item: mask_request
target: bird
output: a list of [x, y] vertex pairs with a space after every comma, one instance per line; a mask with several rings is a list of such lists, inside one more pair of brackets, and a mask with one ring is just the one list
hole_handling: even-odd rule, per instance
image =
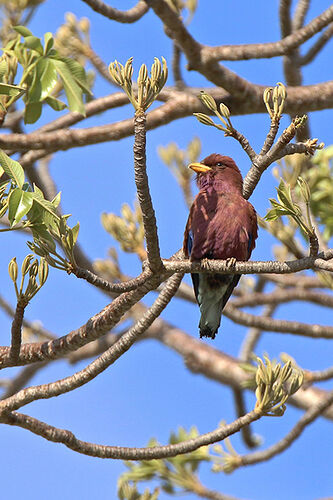
[[[196, 180], [199, 191], [192, 204], [185, 230], [183, 248], [184, 255], [192, 261], [199, 261], [203, 259], [219, 259], [228, 260], [230, 267], [237, 261], [245, 261], [249, 259], [254, 248], [258, 232], [257, 216], [254, 208], [243, 196], [243, 179], [240, 171], [232, 158], [214, 152], [199, 163], [191, 163], [188, 167], [197, 173]], [[199, 324], [200, 338], [207, 337], [214, 339], [220, 325], [222, 311], [240, 279], [240, 275], [233, 273], [228, 274], [210, 273], [191, 273], [196, 300], [200, 309], [201, 316]]]

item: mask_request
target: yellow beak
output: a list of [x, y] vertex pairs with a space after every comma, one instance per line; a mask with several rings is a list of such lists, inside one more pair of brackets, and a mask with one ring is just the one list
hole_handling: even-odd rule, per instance
[[187, 167], [198, 173], [206, 173], [211, 170], [211, 167], [205, 165], [201, 163], [192, 163]]

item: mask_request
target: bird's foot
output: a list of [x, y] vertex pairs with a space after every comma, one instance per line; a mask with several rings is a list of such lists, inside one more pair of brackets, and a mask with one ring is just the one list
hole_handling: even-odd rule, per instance
[[211, 259], [206, 258], [202, 258], [204, 259], [201, 259], [200, 263], [203, 269], [208, 271], [211, 270]]
[[236, 258], [232, 257], [226, 259], [226, 265], [227, 269], [231, 269], [234, 268], [235, 265], [237, 261]]

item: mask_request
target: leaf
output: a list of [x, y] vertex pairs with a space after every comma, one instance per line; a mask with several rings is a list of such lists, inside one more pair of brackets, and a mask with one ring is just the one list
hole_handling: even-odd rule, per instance
[[41, 240], [47, 242], [48, 246], [54, 251], [56, 250], [56, 245], [45, 224], [34, 224], [31, 229], [33, 236], [36, 241]]
[[76, 61], [72, 59], [68, 58], [63, 58], [62, 60], [64, 61], [78, 85], [82, 88], [83, 92], [89, 95], [92, 95], [91, 91], [87, 82], [86, 74], [84, 68]]
[[24, 176], [24, 171], [21, 165], [16, 161], [11, 159], [5, 152], [0, 149], [0, 164], [3, 169], [8, 176], [16, 183], [18, 187], [22, 188], [25, 179]]
[[56, 208], [58, 207], [61, 200], [61, 192], [59, 192], [52, 200], [51, 202], [54, 207]]
[[49, 96], [45, 98], [45, 102], [53, 109], [56, 111], [61, 111], [67, 107], [67, 105], [58, 99], [55, 98], [51, 96]]
[[62, 80], [64, 88], [68, 102], [68, 105], [71, 111], [76, 111], [85, 116], [85, 109], [84, 104], [82, 98], [82, 91], [80, 87], [76, 82], [71, 72], [63, 61], [54, 59], [55, 64], [58, 72]]
[[18, 188], [15, 188], [11, 193], [9, 197], [9, 208], [8, 217], [12, 227], [15, 225], [28, 213], [32, 206], [33, 202], [33, 197], [32, 193], [25, 192]]
[[0, 83], [0, 94], [10, 96], [15, 96], [22, 95], [26, 90], [20, 87], [13, 85], [2, 83]]
[[24, 37], [31, 36], [32, 36], [32, 32], [27, 28], [24, 26], [18, 25], [13, 27], [13, 29], [18, 33]]
[[7, 61], [3, 59], [4, 60], [0, 61], [0, 80], [2, 80], [4, 75], [7, 73], [8, 69], [8, 65]]
[[279, 201], [288, 208], [292, 211], [294, 211], [294, 205], [291, 197], [291, 193], [290, 186], [285, 184], [283, 180], [281, 179], [279, 186], [277, 189], [277, 193]]
[[27, 48], [34, 50], [40, 54], [42, 56], [44, 52], [44, 50], [40, 40], [38, 37], [31, 35], [25, 37], [24, 46]]
[[75, 245], [78, 237], [80, 226], [79, 221], [71, 230], [72, 232], [74, 245]]
[[52, 203], [44, 198], [42, 191], [34, 184], [34, 188], [33, 195], [34, 201], [41, 210], [39, 217], [40, 217], [40, 222], [46, 223], [45, 224], [50, 227], [56, 227], [59, 217], [56, 213], [56, 210]]
[[54, 40], [52, 34], [53, 33], [48, 32], [44, 34], [44, 54], [48, 56], [54, 44]]
[[40, 118], [42, 110], [42, 103], [40, 102], [34, 102], [32, 103], [27, 103], [25, 108], [24, 123], [26, 124], [30, 124], [34, 123]]
[[51, 92], [54, 88], [57, 82], [58, 78], [57, 71], [53, 60], [44, 57], [39, 59], [35, 68], [34, 69], [34, 74], [33, 79], [28, 95], [28, 102], [31, 103], [38, 102], [44, 100]]

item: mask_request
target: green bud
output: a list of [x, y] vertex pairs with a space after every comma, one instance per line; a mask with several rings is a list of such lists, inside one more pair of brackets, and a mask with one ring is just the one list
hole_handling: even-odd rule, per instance
[[16, 257], [13, 257], [9, 263], [8, 268], [9, 275], [13, 282], [16, 283], [17, 278], [18, 274], [18, 268], [16, 260]]
[[228, 119], [229, 117], [230, 119], [230, 111], [228, 107], [223, 103], [221, 103], [219, 107], [220, 107], [220, 111], [221, 115]]
[[36, 277], [38, 273], [38, 261], [36, 258], [33, 263], [32, 263], [30, 267], [29, 272], [30, 277]]
[[33, 256], [34, 255], [30, 254], [26, 256], [22, 264], [21, 270], [22, 276], [25, 276], [27, 273], [29, 269], [30, 263], [33, 258]]
[[199, 122], [205, 125], [211, 126], [215, 126], [215, 124], [213, 120], [208, 115], [201, 113], [193, 113], [193, 114], [197, 119]]
[[200, 99], [206, 107], [212, 111], [217, 111], [217, 106], [215, 101], [213, 97], [203, 91], [201, 91], [199, 97]]
[[40, 262], [38, 269], [38, 275], [40, 286], [43, 286], [47, 280], [49, 269], [47, 261], [43, 258], [42, 259], [41, 257]]
[[300, 177], [297, 180], [298, 185], [300, 189], [301, 194], [303, 198], [306, 203], [309, 203], [311, 196], [311, 192], [309, 186], [307, 182], [304, 178]]

